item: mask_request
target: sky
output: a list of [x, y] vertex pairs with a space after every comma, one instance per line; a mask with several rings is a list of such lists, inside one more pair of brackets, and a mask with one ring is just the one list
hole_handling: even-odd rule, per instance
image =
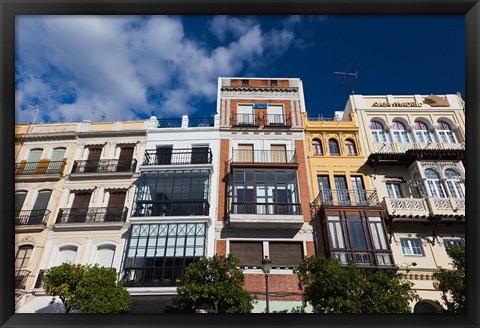
[[[465, 96], [465, 50], [464, 16], [343, 16], [16, 16], [16, 80], [15, 123], [50, 122], [106, 121], [147, 119], [154, 115], [158, 118], [201, 117], [210, 117], [215, 115], [218, 77], [249, 77], [300, 78], [303, 82], [306, 109], [309, 117], [333, 117], [334, 111], [343, 110], [350, 93], [367, 95], [448, 94], [459, 92]], [[358, 73], [351, 81], [334, 72]], [[36, 105], [39, 109], [38, 114], [33, 110]]]

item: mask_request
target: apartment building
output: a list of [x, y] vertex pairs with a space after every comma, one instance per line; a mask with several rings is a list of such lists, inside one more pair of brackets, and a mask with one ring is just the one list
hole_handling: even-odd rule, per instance
[[137, 163], [143, 159], [146, 135], [146, 121], [94, 122], [85, 121], [80, 123], [59, 123], [18, 126], [16, 178], [16, 242], [17, 246], [16, 263], [18, 282], [21, 276], [18, 272], [28, 272], [22, 286], [25, 295], [22, 302], [17, 303], [17, 312], [50, 312], [54, 309], [47, 307], [51, 297], [46, 296], [41, 285], [41, 278], [45, 269], [67, 262], [82, 264], [97, 264], [101, 266], [120, 268], [125, 239], [124, 235], [129, 228], [129, 224], [126, 220], [129, 214], [133, 197], [133, 183], [139, 176]]
[[305, 128], [305, 145], [307, 156], [307, 162], [312, 193], [315, 197], [311, 203], [312, 216], [314, 220], [317, 243], [320, 255], [336, 258], [344, 265], [353, 262], [359, 267], [381, 269], [391, 269], [395, 268], [391, 250], [387, 237], [383, 208], [369, 176], [365, 174], [364, 166], [366, 161], [365, 151], [361, 142], [359, 130], [354, 111], [344, 117], [342, 112], [336, 112], [334, 118], [308, 118], [305, 112], [303, 115]]
[[364, 174], [372, 178], [373, 187], [377, 192], [385, 212], [384, 218], [395, 264], [406, 278], [412, 281], [422, 301], [412, 305], [414, 312], [438, 312], [440, 308], [436, 300], [440, 300], [440, 293], [432, 275], [439, 267], [448, 268], [451, 261], [447, 253], [452, 244], [464, 244], [465, 228], [465, 169], [464, 165], [465, 153], [465, 126], [464, 103], [458, 94], [445, 95], [415, 95], [395, 96], [391, 95], [373, 96], [353, 95], [349, 98], [342, 117], [348, 117], [353, 113], [358, 121], [360, 136], [360, 146], [364, 151], [367, 159]]
[[253, 312], [265, 312], [265, 278], [261, 268], [261, 261], [268, 255], [272, 267], [269, 277], [269, 312], [291, 310], [301, 304], [302, 297], [297, 285], [297, 277], [292, 272], [304, 256], [314, 255], [315, 251], [309, 206], [309, 193], [303, 139], [302, 113], [306, 112], [301, 79], [245, 78], [218, 78], [217, 112], [220, 122], [220, 148], [218, 198], [218, 210], [215, 235], [217, 255], [235, 254], [239, 258], [245, 277], [245, 288], [259, 299]]
[[124, 285], [132, 296], [133, 303], [131, 312], [164, 312], [170, 299], [177, 293], [177, 287], [183, 284], [184, 271], [188, 264], [203, 256], [214, 256], [215, 221], [217, 217], [219, 162], [219, 122], [218, 117], [195, 119], [185, 115], [180, 119], [159, 119], [151, 116], [146, 129], [147, 135], [146, 144], [139, 167], [139, 175], [135, 185], [135, 190], [129, 220], [131, 227], [125, 235], [126, 240], [121, 275], [124, 280]]

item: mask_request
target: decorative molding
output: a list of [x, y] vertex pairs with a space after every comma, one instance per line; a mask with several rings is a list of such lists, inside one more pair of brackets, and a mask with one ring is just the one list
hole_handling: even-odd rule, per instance
[[24, 244], [31, 244], [35, 245], [37, 244], [36, 240], [32, 236], [28, 235], [26, 236], [20, 240], [19, 245]]
[[103, 138], [108, 137], [119, 137], [140, 136], [146, 136], [146, 130], [121, 130], [117, 131], [98, 131], [82, 132], [78, 132], [77, 134], [78, 138], [82, 138], [101, 137]]

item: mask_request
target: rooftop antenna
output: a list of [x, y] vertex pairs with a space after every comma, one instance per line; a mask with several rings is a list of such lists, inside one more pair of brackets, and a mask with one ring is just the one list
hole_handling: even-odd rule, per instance
[[39, 106], [38, 105], [32, 106], [33, 105], [28, 105], [28, 107], [29, 107], [33, 109], [34, 109], [35, 113], [33, 120], [31, 124], [34, 124], [36, 120], [37, 115], [39, 110]]
[[341, 75], [345, 76], [343, 82], [347, 81], [349, 85], [350, 90], [350, 94], [354, 95], [353, 84], [356, 79], [357, 79], [358, 75], [358, 71], [356, 70], [355, 69], [355, 73], [351, 72], [349, 72], [348, 68], [345, 72], [337, 71], [334, 72], [334, 74]]
[[104, 113], [100, 115], [101, 121], [105, 121], [106, 119], [106, 114], [104, 111]]

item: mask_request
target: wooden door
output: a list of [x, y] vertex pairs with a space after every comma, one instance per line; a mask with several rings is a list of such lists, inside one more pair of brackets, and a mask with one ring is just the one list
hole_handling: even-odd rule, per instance
[[127, 172], [131, 170], [132, 160], [134, 151], [134, 147], [122, 147], [121, 149], [117, 167], [117, 172]]
[[102, 152], [102, 148], [89, 148], [89, 153], [85, 167], [84, 172], [98, 172], [99, 160]]
[[111, 222], [119, 222], [123, 220], [122, 216], [124, 208], [126, 193], [125, 191], [111, 191], [109, 200], [104, 221]]
[[69, 222], [85, 222], [87, 219], [87, 215], [91, 197], [91, 192], [83, 192], [75, 194], [73, 203], [70, 212], [68, 219]]

